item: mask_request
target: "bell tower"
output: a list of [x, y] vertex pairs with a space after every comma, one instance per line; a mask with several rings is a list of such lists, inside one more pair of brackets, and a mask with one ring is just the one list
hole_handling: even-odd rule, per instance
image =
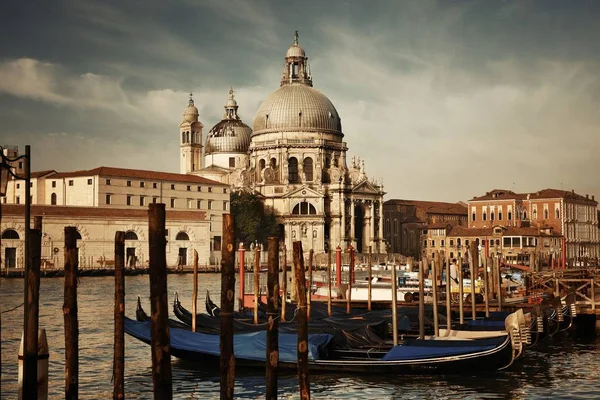
[[202, 168], [202, 133], [203, 125], [198, 119], [199, 116], [198, 109], [195, 107], [191, 92], [188, 105], [185, 109], [183, 115], [184, 119], [180, 126], [180, 173], [185, 174], [191, 173]]

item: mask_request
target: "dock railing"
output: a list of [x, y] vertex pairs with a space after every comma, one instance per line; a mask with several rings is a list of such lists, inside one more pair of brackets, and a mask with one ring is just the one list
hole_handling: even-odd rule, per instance
[[565, 297], [568, 293], [573, 292], [576, 299], [576, 304], [578, 311], [595, 313], [600, 307], [600, 299], [596, 297], [600, 294], [600, 272], [595, 269], [578, 269], [574, 270], [548, 271], [529, 273], [530, 282], [527, 290], [531, 293], [535, 291], [542, 291], [545, 293], [551, 293], [556, 296]]

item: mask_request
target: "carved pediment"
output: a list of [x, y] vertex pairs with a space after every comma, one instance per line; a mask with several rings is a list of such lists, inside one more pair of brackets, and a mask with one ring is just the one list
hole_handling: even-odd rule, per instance
[[300, 198], [304, 199], [313, 198], [317, 198], [319, 199], [324, 197], [324, 194], [320, 192], [310, 188], [306, 186], [304, 186], [297, 189], [290, 191], [282, 196], [284, 198]]
[[369, 181], [365, 179], [357, 184], [352, 188], [352, 192], [356, 194], [358, 193], [371, 194], [378, 194], [380, 193], [378, 189], [372, 185]]

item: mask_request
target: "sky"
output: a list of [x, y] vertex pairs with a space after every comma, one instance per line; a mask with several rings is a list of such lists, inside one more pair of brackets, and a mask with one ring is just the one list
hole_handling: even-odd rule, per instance
[[286, 50], [293, 42], [294, 30], [299, 30], [300, 45], [306, 50], [315, 88], [328, 96], [340, 114], [348, 155], [364, 159], [367, 176], [383, 180], [386, 199], [400, 198], [439, 201], [464, 201], [499, 187], [525, 193], [552, 187], [600, 197], [600, 80], [600, 1], [492, 1], [304, 0], [299, 2], [251, 0], [117, 0], [39, 1], [3, 0], [0, 6], [0, 145], [32, 146], [32, 170], [71, 171], [105, 166], [179, 172], [179, 125], [191, 91], [206, 131], [221, 119], [230, 86], [234, 88], [242, 120], [250, 125], [262, 101], [278, 87]]

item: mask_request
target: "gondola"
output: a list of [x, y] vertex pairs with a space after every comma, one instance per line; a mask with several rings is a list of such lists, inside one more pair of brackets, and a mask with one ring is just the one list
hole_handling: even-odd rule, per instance
[[[137, 299], [136, 316], [136, 320], [140, 322], [150, 321], [150, 318], [142, 307], [140, 298], [138, 295]], [[181, 322], [169, 318], [168, 322], [170, 328], [177, 328], [186, 330], [190, 330], [191, 327]]]
[[[511, 333], [519, 326], [515, 316], [509, 316], [506, 321], [508, 334], [502, 337], [479, 340], [409, 340], [400, 345], [389, 348], [375, 349], [337, 348], [332, 334], [309, 334], [309, 370], [313, 372], [349, 372], [365, 374], [386, 374], [443, 373], [458, 374], [503, 369], [511, 365], [515, 359], [516, 347], [520, 345]], [[193, 362], [214, 363], [215, 367], [219, 365], [219, 335], [207, 335], [174, 328], [170, 330], [171, 346], [171, 354], [178, 358]], [[264, 367], [266, 355], [266, 331], [234, 335], [235, 367]], [[279, 332], [279, 367], [283, 369], [297, 369], [297, 335]], [[124, 331], [149, 345], [151, 341], [149, 322], [137, 322], [126, 318]]]
[[[384, 344], [388, 328], [388, 321], [384, 318], [361, 316], [353, 316], [352, 318], [331, 316], [319, 319], [312, 319], [309, 324], [309, 332], [314, 334], [323, 333], [332, 334], [335, 338], [336, 343], [339, 347], [358, 346], [371, 346]], [[233, 326], [235, 333], [248, 333], [266, 330], [268, 322], [261, 320], [257, 324], [244, 313], [234, 313]], [[198, 313], [196, 317], [196, 330], [208, 333], [216, 333], [220, 332], [221, 320], [217, 317], [213, 317], [207, 314]], [[173, 313], [185, 324], [191, 326], [192, 314], [182, 306], [176, 293], [173, 306]], [[279, 331], [286, 333], [297, 333], [297, 322], [293, 320], [286, 322], [279, 322]], [[400, 330], [409, 328], [409, 322], [405, 319], [401, 319], [398, 323]]]

